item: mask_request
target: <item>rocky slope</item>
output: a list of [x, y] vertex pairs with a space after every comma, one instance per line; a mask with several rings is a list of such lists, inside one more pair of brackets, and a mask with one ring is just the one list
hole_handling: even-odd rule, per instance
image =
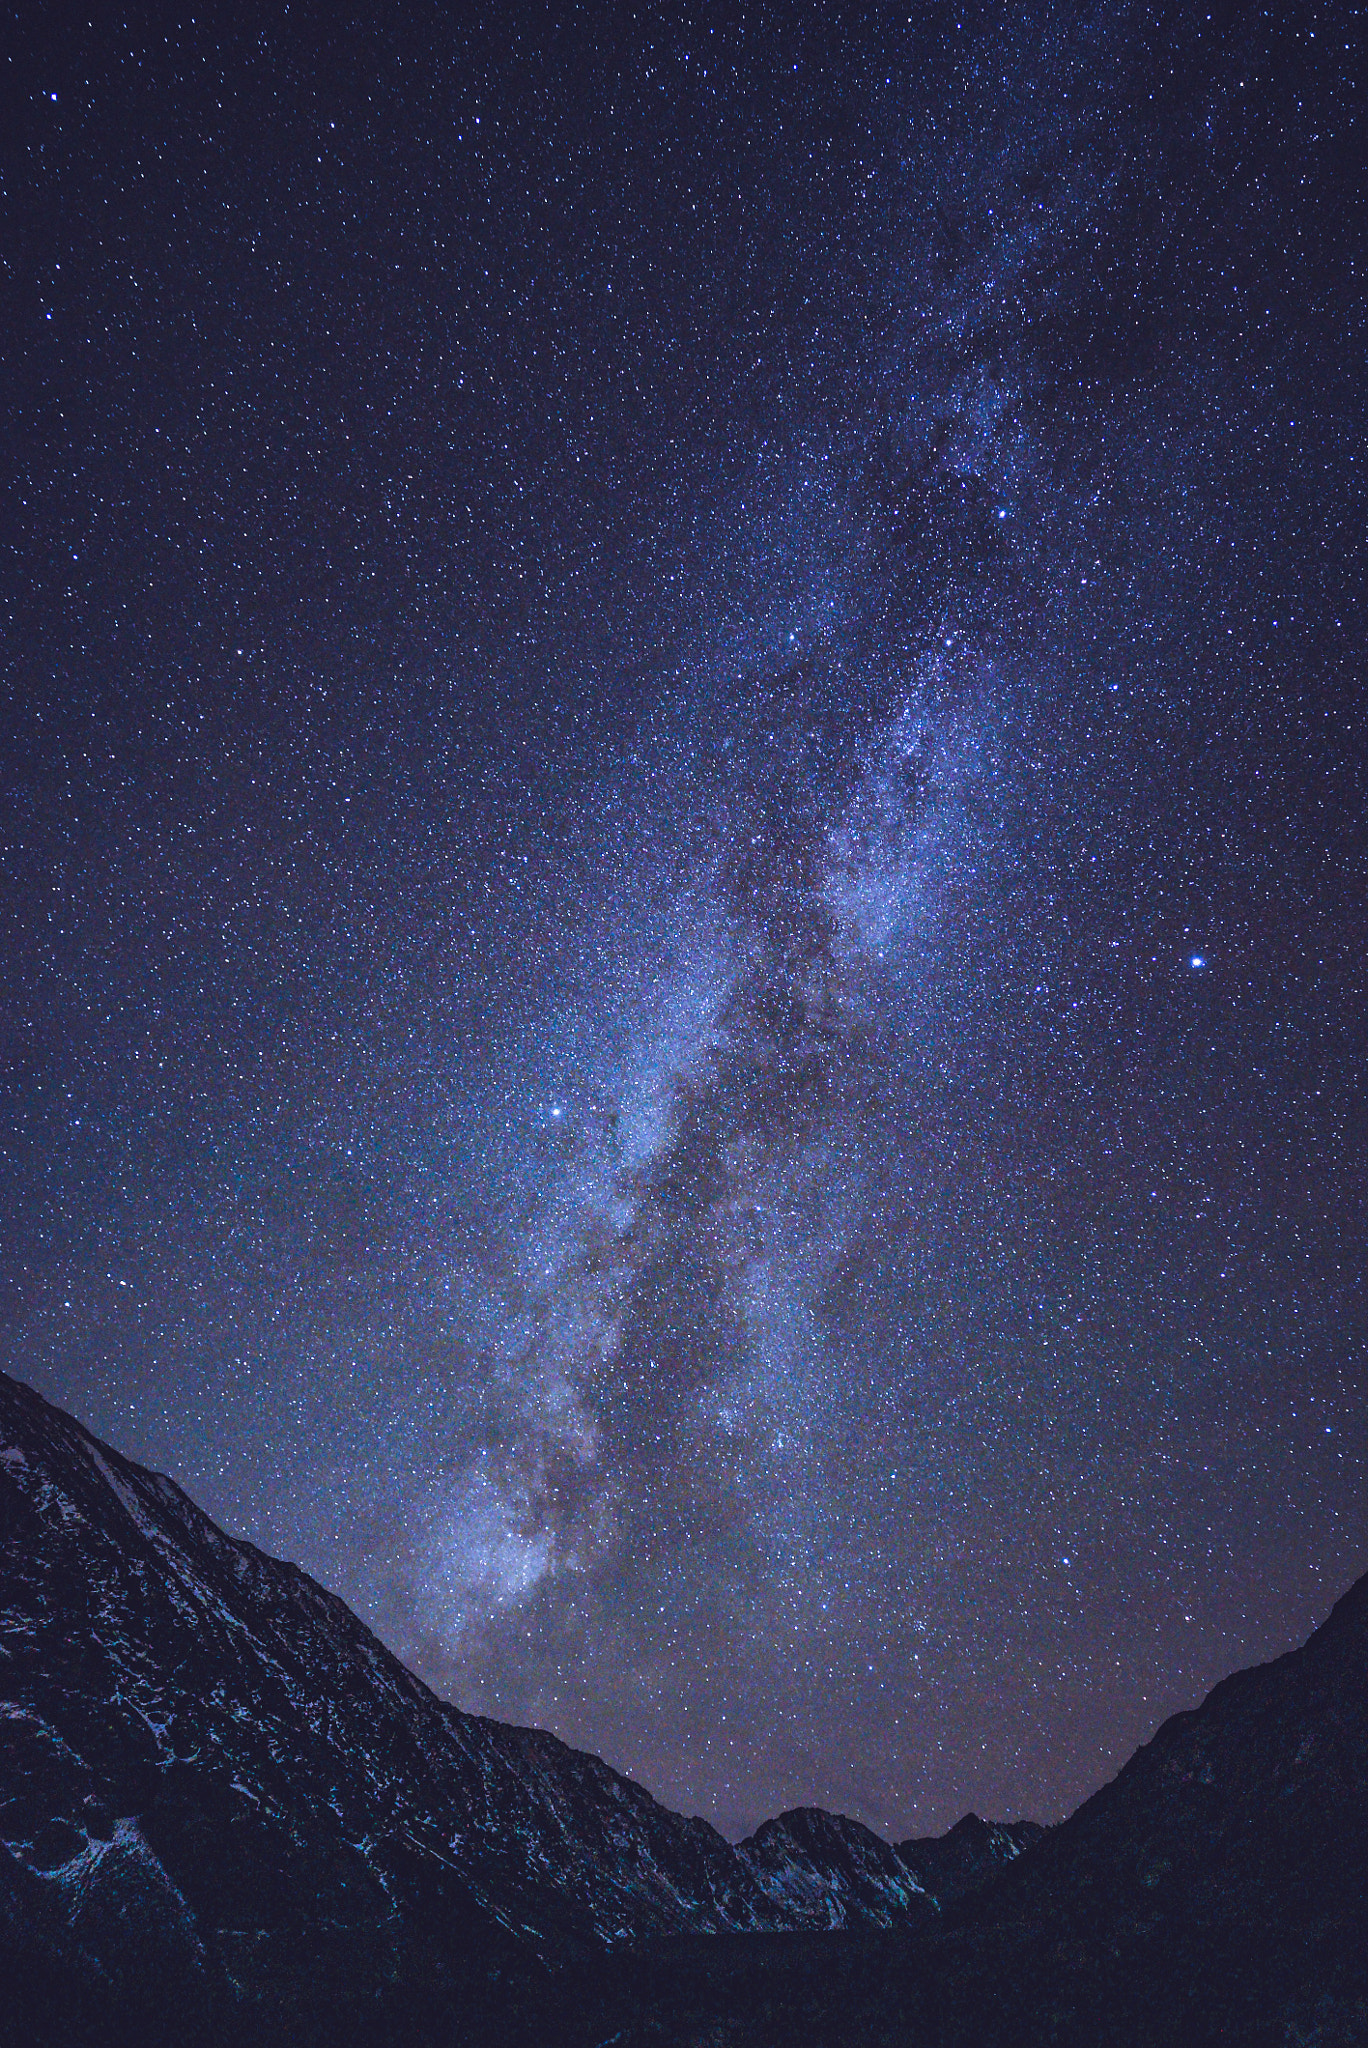
[[888, 1927], [905, 1923], [928, 1924], [938, 1918], [934, 1895], [916, 1878], [898, 1851], [860, 1823], [816, 1808], [797, 1808], [766, 1822], [739, 1849], [790, 1927]]
[[706, 1823], [674, 1816], [629, 1780], [548, 1735], [462, 1714], [418, 1682], [341, 1603], [297, 1569], [227, 1537], [171, 1482], [124, 1459], [27, 1389], [0, 1375], [0, 1930], [37, 1985], [50, 1963], [56, 2003], [87, 1995], [103, 2011], [114, 1990], [160, 2009], [170, 1985], [184, 2011], [246, 2013], [295, 2025], [300, 2010], [374, 2012], [396, 1997], [473, 2012], [504, 1986], [620, 1940], [672, 1934], [874, 1925], [936, 1915], [929, 1890], [892, 1848], [856, 1823], [808, 1812], [782, 1817], [737, 1850]]
[[994, 1880], [1046, 1832], [1037, 1822], [993, 1823], [968, 1813], [945, 1836], [911, 1839], [892, 1846], [860, 1822], [816, 1808], [797, 1808], [770, 1819], [738, 1848], [791, 1929], [931, 1928], [939, 1922], [940, 1910]]

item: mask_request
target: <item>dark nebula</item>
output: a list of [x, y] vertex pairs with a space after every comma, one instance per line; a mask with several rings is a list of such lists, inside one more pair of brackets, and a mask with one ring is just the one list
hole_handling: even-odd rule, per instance
[[978, 1812], [1055, 1819], [1223, 1673], [1299, 1641], [1367, 1561], [1365, 1325], [1365, 362], [1361, 40], [1354, 12], [1112, 8], [353, 10], [244, 6], [173, 16], [23, 9], [11, 17], [4, 115], [4, 1177], [0, 1365], [184, 1486], [228, 1527], [307, 1566], [459, 1705], [548, 1727], [735, 1833], [795, 1803], [826, 1805], [902, 1837]]

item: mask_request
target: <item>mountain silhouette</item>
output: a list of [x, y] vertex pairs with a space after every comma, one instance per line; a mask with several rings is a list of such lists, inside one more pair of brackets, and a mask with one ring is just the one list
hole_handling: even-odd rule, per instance
[[890, 1844], [854, 1820], [806, 1807], [775, 1817], [739, 1846], [551, 1735], [464, 1713], [425, 1687], [333, 1596], [300, 1571], [224, 1534], [174, 1483], [127, 1460], [28, 1389], [0, 1374], [0, 1954], [9, 1991], [0, 2024], [16, 2042], [508, 2043], [907, 2042], [1210, 2042], [1342, 2044], [1368, 2039], [1368, 1585], [1360, 1580], [1301, 1650], [1223, 1682], [1197, 1711], [1175, 1717], [1098, 1793], [1057, 1829], [965, 1818], [943, 1838]]

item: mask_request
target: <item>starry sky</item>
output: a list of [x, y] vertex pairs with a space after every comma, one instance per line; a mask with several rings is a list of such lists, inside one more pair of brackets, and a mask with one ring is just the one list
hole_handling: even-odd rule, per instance
[[459, 1705], [556, 1730], [735, 1835], [788, 1804], [821, 1802], [899, 1837], [979, 1812], [1057, 1818], [1226, 1671], [1291, 1646], [1368, 1563], [1365, 1301], [1365, 263], [1357, 11], [1122, 6], [257, 7], [197, 9], [9, 8], [3, 53], [0, 877], [0, 1364], [187, 1488], [223, 1525], [307, 1566]]

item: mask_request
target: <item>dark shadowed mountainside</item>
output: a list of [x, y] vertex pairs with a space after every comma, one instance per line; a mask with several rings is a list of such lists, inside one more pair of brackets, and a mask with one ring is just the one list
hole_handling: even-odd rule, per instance
[[854, 1820], [805, 1807], [777, 1816], [738, 1847], [549, 1735], [463, 1714], [417, 1681], [345, 1607], [298, 1570], [222, 1534], [173, 1483], [127, 1461], [28, 1390], [0, 1376], [0, 1938], [7, 2038], [26, 2043], [446, 2043], [691, 2048], [728, 2044], [983, 2048], [1021, 2043], [1337, 2048], [1368, 2041], [1368, 1578], [1357, 1583], [1302, 1649], [1224, 1681], [1196, 1711], [1172, 1718], [1105, 1788], [1056, 1829], [965, 1818], [943, 1838], [891, 1845]]
[[[622, 2048], [735, 2041], [768, 2048], [799, 2041], [823, 2048], [1193, 2048], [1360, 2048], [1368, 2039], [1368, 1578], [1359, 1580], [1302, 1648], [1222, 1682], [1198, 1709], [1170, 1719], [1109, 1784], [991, 1881], [949, 1903], [932, 1930], [873, 1935], [655, 1943], [618, 1967], [633, 1974], [621, 1990]], [[968, 1821], [920, 1856], [923, 1874], [953, 1865], [984, 1824]]]
[[995, 1877], [1046, 1832], [1038, 1822], [1024, 1821], [1013, 1823], [989, 1822], [970, 1812], [943, 1836], [910, 1839], [896, 1845], [896, 1855], [930, 1897], [943, 1907], [979, 1888]]
[[3, 1554], [0, 1710], [0, 1934], [33, 2012], [88, 2032], [112, 2011], [147, 2030], [168, 2009], [186, 2026], [291, 2030], [407, 2026], [415, 2009], [506, 2032], [508, 2002], [539, 1996], [557, 1972], [629, 1940], [672, 1935], [935, 1921], [937, 1906], [892, 1849], [854, 1821], [790, 1815], [738, 1850], [706, 1823], [671, 1814], [639, 1786], [547, 1734], [467, 1715], [430, 1693], [340, 1602], [299, 1571], [223, 1534], [173, 1483], [126, 1460], [27, 1389], [0, 1375], [0, 1508]]

